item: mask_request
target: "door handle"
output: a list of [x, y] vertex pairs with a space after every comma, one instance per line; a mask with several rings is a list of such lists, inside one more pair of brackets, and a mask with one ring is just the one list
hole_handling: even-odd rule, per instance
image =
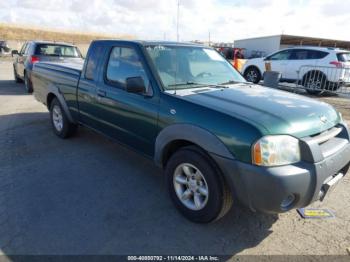
[[102, 90], [97, 90], [97, 96], [101, 97], [105, 97], [106, 95], [106, 91]]

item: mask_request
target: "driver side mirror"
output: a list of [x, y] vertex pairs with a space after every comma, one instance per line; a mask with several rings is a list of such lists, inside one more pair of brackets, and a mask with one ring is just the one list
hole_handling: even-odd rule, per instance
[[14, 55], [18, 55], [18, 50], [12, 50], [11, 52], [12, 58]]
[[131, 93], [144, 94], [146, 93], [146, 89], [144, 81], [142, 77], [130, 77], [126, 79], [126, 91]]

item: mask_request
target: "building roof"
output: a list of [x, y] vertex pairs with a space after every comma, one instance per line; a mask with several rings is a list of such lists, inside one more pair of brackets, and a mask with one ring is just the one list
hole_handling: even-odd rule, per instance
[[311, 37], [298, 36], [288, 35], [281, 35], [281, 44], [286, 45], [305, 45], [310, 46], [331, 47], [335, 47], [339, 48], [350, 49], [350, 41], [338, 40], [334, 39], [330, 39]]
[[280, 40], [280, 44], [283, 45], [288, 45], [293, 46], [300, 45], [311, 46], [332, 47], [336, 47], [346, 49], [350, 49], [350, 41], [331, 39], [313, 37], [303, 36], [299, 36], [282, 34], [280, 35], [275, 35], [244, 39], [236, 40], [237, 41], [246, 40], [250, 40], [266, 38], [279, 38]]

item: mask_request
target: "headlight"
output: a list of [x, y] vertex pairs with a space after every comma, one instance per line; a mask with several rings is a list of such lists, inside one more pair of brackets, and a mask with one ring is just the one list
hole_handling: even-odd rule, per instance
[[286, 135], [277, 135], [275, 136], [267, 136], [263, 137], [256, 142], [253, 146], [252, 151], [252, 158], [253, 164], [261, 166], [277, 166], [290, 164], [295, 163], [300, 161], [300, 153], [299, 142], [296, 138]]

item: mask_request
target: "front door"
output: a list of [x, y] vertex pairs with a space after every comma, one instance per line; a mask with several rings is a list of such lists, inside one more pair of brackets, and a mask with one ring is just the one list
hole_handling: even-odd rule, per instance
[[288, 70], [288, 61], [291, 55], [292, 51], [291, 49], [287, 49], [274, 54], [266, 58], [265, 61], [266, 62], [271, 64], [271, 70], [273, 71], [280, 72], [281, 74], [281, 78], [283, 79], [287, 78], [286, 75], [286, 70]]
[[[150, 72], [143, 61], [142, 54], [136, 46], [131, 47], [127, 46], [114, 46], [110, 47], [105, 60], [106, 64], [100, 66], [103, 70], [100, 74], [99, 82], [96, 87], [96, 92], [95, 109], [93, 113], [93, 120], [100, 131], [139, 151], [153, 157], [154, 151], [154, 145], [158, 130], [157, 123], [159, 103], [158, 95], [152, 88], [150, 76]], [[126, 79], [130, 77], [142, 77], [148, 91], [144, 94], [127, 93], [126, 88]]]

